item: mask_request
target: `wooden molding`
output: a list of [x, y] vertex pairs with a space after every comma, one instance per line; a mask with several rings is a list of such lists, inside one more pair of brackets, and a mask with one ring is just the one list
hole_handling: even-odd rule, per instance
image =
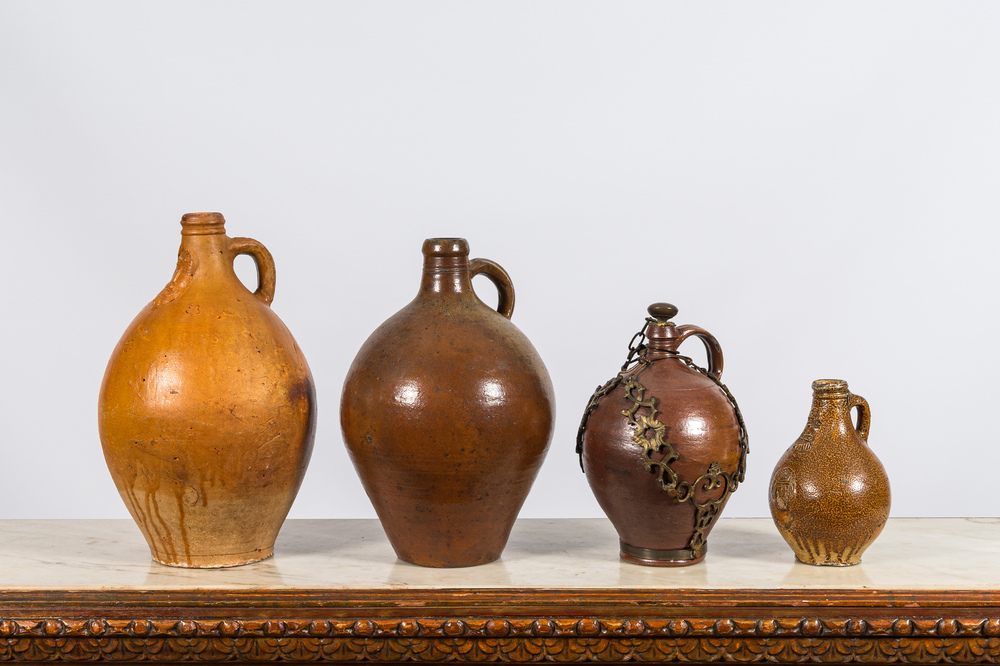
[[493, 661], [516, 662], [543, 661], [809, 662], [1000, 663], [1000, 593], [967, 591], [769, 590], [518, 590], [347, 590], [218, 591], [212, 590], [0, 593], [0, 661], [380, 661]]

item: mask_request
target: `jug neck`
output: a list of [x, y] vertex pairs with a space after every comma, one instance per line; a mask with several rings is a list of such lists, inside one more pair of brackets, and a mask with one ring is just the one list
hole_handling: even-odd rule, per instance
[[473, 293], [469, 263], [469, 247], [467, 241], [461, 238], [432, 238], [425, 241], [422, 248], [424, 260], [420, 294], [426, 296], [456, 294], [461, 295]]
[[647, 337], [644, 355], [649, 360], [672, 358], [677, 359], [679, 355], [678, 347], [682, 339], [675, 325], [671, 322], [650, 321], [645, 333]]
[[822, 415], [836, 416], [841, 415], [849, 419], [850, 409], [850, 395], [847, 382], [843, 380], [824, 380], [815, 380], [812, 385], [813, 391], [813, 409]]
[[183, 257], [185, 252], [192, 257], [199, 273], [233, 272], [232, 261], [229, 250], [230, 239], [225, 232], [225, 220], [222, 214], [213, 212], [206, 213], [186, 213], [181, 220], [181, 239], [180, 253]]
[[831, 430], [841, 433], [855, 432], [854, 425], [851, 418], [850, 394], [846, 380], [818, 380], [812, 383], [813, 393], [813, 400], [805, 428], [797, 444], [797, 449], [806, 450], [811, 447], [821, 429]]

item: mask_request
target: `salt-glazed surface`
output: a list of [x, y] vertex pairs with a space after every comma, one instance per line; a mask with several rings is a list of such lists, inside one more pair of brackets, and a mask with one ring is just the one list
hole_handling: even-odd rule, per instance
[[1000, 590], [1000, 518], [948, 519], [890, 519], [882, 535], [865, 554], [861, 565], [850, 567], [817, 567], [798, 563], [769, 519], [722, 519], [710, 536], [708, 556], [703, 563], [683, 568], [650, 568], [619, 561], [617, 536], [607, 520], [519, 520], [500, 561], [465, 569], [427, 569], [397, 560], [376, 520], [288, 520], [282, 529], [271, 560], [229, 569], [175, 569], [152, 562], [145, 542], [131, 520], [0, 520], [0, 590], [184, 589], [487, 588], [666, 588], [749, 589]]

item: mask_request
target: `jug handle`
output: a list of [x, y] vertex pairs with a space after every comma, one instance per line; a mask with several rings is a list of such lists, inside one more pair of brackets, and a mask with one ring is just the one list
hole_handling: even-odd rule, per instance
[[252, 294], [267, 305], [271, 304], [274, 294], [276, 279], [275, 267], [272, 255], [263, 244], [251, 238], [238, 237], [230, 239], [229, 247], [233, 258], [242, 254], [247, 254], [253, 259], [257, 269], [258, 279], [258, 287]]
[[495, 285], [499, 293], [497, 311], [507, 319], [511, 318], [514, 308], [515, 299], [513, 285], [507, 272], [497, 263], [487, 259], [479, 258], [473, 258], [469, 264], [471, 277], [482, 273]]
[[693, 335], [699, 337], [705, 346], [708, 358], [708, 373], [717, 379], [721, 379], [724, 365], [724, 361], [722, 349], [715, 337], [705, 330], [697, 326], [687, 324], [676, 327], [678, 334], [676, 345], [678, 346], [687, 338]]
[[849, 400], [849, 409], [857, 407], [858, 411], [858, 420], [855, 428], [862, 440], [867, 443], [870, 425], [870, 408], [865, 398], [851, 393]]

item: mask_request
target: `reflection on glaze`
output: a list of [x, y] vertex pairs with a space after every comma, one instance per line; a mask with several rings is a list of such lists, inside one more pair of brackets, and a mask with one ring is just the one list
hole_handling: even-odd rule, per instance
[[493, 380], [485, 380], [481, 387], [483, 398], [483, 402], [487, 405], [500, 405], [505, 401], [506, 397], [503, 385], [499, 381]]
[[684, 422], [685, 434], [690, 437], [702, 437], [706, 435], [708, 431], [708, 426], [707, 422], [701, 415], [694, 414], [687, 417]]
[[420, 393], [419, 388], [415, 382], [408, 381], [399, 385], [394, 393], [393, 397], [397, 403], [409, 407], [415, 407], [419, 401]]

